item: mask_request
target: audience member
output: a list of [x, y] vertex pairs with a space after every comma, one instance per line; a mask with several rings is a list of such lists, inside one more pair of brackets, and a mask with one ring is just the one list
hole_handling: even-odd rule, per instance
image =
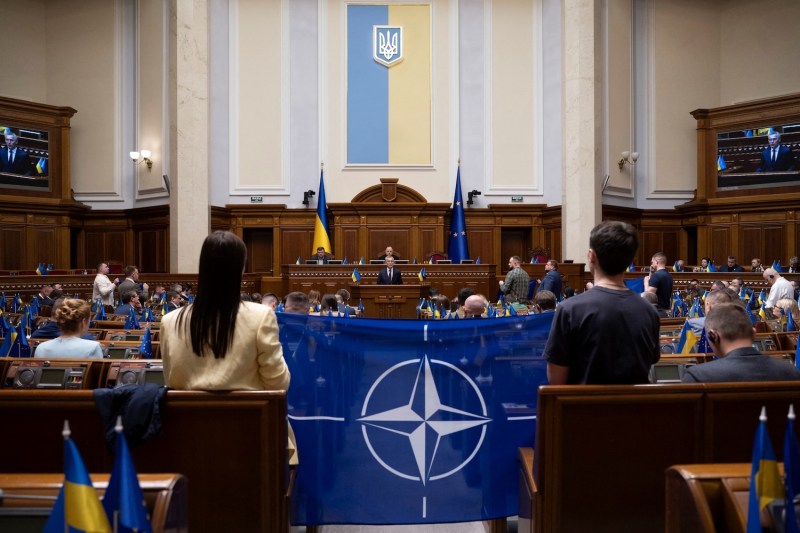
[[669, 272], [666, 267], [667, 258], [665, 254], [658, 252], [652, 256], [651, 265], [651, 273], [647, 284], [646, 291], [655, 293], [658, 299], [658, 305], [660, 309], [669, 311], [670, 307], [670, 301], [672, 293], [673, 283], [672, 275]]
[[796, 256], [792, 256], [789, 261], [789, 265], [786, 272], [791, 273], [800, 273], [800, 259]]
[[309, 315], [326, 316], [331, 315], [336, 316], [340, 316], [338, 309], [338, 305], [337, 300], [335, 294], [326, 293], [321, 299], [321, 307], [319, 312], [310, 312]]
[[725, 289], [727, 286], [724, 281], [720, 280], [714, 280], [716, 281], [712, 282], [711, 287], [709, 292], [713, 292]]
[[450, 318], [457, 318], [461, 319], [465, 318], [464, 305], [467, 299], [475, 293], [474, 289], [468, 287], [464, 287], [459, 290], [457, 296], [456, 302], [457, 306], [454, 312], [450, 314]]
[[[508, 265], [510, 269], [506, 276], [505, 280], [500, 281], [500, 289], [503, 293], [507, 303], [517, 303], [526, 304], [530, 281], [530, 277], [521, 266], [521, 261], [520, 257], [515, 255], [509, 258]], [[560, 278], [557, 271], [554, 271], [556, 276], [559, 276], [558, 295], [561, 289]], [[551, 265], [549, 272], [553, 270]], [[549, 267], [546, 264], [545, 269]]]
[[385, 262], [385, 267], [380, 270], [378, 274], [377, 281], [377, 285], [398, 285], [403, 283], [402, 280], [401, 271], [395, 267], [395, 257], [391, 255], [387, 255]]
[[762, 275], [770, 286], [769, 296], [768, 297], [765, 306], [768, 309], [774, 307], [778, 300], [785, 298], [792, 298], [794, 293], [793, 288], [790, 282], [774, 269], [770, 267], [765, 270]]
[[539, 290], [534, 297], [534, 310], [538, 313], [551, 313], [555, 312], [556, 306], [556, 295], [550, 291], [544, 290]]
[[544, 290], [549, 291], [558, 297], [562, 294], [562, 281], [560, 273], [558, 271], [558, 265], [557, 261], [551, 259], [546, 262], [545, 267], [545, 277], [540, 281], [539, 290]]
[[798, 303], [795, 299], [789, 298], [785, 298], [777, 301], [775, 306], [773, 308], [773, 316], [776, 318], [781, 318], [785, 316], [791, 315], [796, 327], [800, 328], [800, 310], [798, 310]]
[[655, 293], [646, 291], [641, 294], [642, 298], [654, 307], [654, 308], [658, 314], [659, 318], [668, 318], [670, 315], [666, 310], [662, 309], [658, 306], [658, 299]]
[[465, 318], [481, 318], [487, 310], [489, 305], [488, 301], [482, 294], [473, 294], [466, 299], [464, 306], [464, 310]]
[[[268, 307], [252, 302], [240, 302], [239, 295], [247, 252], [243, 241], [231, 232], [216, 231], [206, 238], [201, 248], [198, 272], [198, 292], [191, 304], [162, 318], [160, 333], [165, 385], [175, 389], [198, 390], [288, 390], [290, 374], [283, 356], [276, 316]], [[290, 450], [296, 450], [290, 426]], [[296, 463], [296, 455], [290, 452], [290, 463]]]
[[450, 300], [444, 294], [438, 294], [431, 298], [432, 303], [434, 307], [434, 311], [431, 315], [435, 317], [435, 312], [437, 309], [440, 313], [440, 318], [445, 319], [449, 318], [450, 312]]
[[139, 284], [139, 274], [138, 267], [134, 266], [127, 266], [124, 271], [126, 278], [118, 285], [118, 293], [120, 300], [123, 293], [133, 290], [137, 292], [142, 300], [148, 299], [149, 293], [149, 286], [145, 283]]
[[252, 296], [247, 292], [244, 291], [240, 292], [240, 301], [247, 302], [252, 302], [253, 300]]
[[254, 292], [250, 294], [251, 301], [250, 299], [250, 301], [258, 303], [262, 303], [262, 294], [258, 292]]
[[321, 305], [321, 295], [319, 291], [313, 289], [308, 292], [308, 296], [307, 298], [308, 302], [309, 312], [317, 311]]
[[155, 302], [159, 302], [162, 297], [162, 293], [163, 295], [166, 291], [164, 285], [158, 284], [154, 287], [154, 291], [151, 297], [151, 299]]
[[273, 293], [267, 293], [262, 296], [261, 302], [262, 304], [272, 308], [274, 310], [276, 310], [278, 305], [278, 300], [277, 296]]
[[624, 273], [637, 252], [639, 241], [637, 230], [627, 222], [607, 221], [595, 226], [590, 235], [588, 257], [589, 268], [595, 281], [595, 288], [578, 297], [565, 300], [557, 308], [543, 356], [548, 362], [547, 373], [550, 384], [625, 384], [648, 383], [650, 366], [660, 360], [659, 334], [659, 318], [653, 307], [624, 285]]
[[676, 272], [683, 272], [685, 269], [685, 262], [683, 259], [679, 259], [674, 263], [674, 268]]
[[736, 263], [736, 256], [729, 255], [727, 259], [727, 264], [722, 266], [717, 270], [720, 272], [743, 272], [744, 268]]
[[289, 293], [286, 297], [286, 301], [284, 307], [284, 312], [288, 313], [308, 315], [310, 306], [309, 298], [305, 293], [298, 291]]
[[136, 313], [141, 311], [140, 297], [136, 290], [130, 290], [121, 294], [121, 304], [114, 310], [114, 314], [121, 315], [128, 315], [132, 312]]
[[[40, 324], [38, 328], [32, 332], [30, 339], [53, 339], [59, 337], [62, 333], [55, 318], [56, 312], [65, 300], [63, 297], [58, 297], [54, 302], [51, 315], [48, 320]], [[87, 333], [81, 337], [88, 340], [94, 340], [95, 336], [91, 334]], [[51, 295], [56, 293], [55, 289]]]
[[764, 269], [759, 258], [755, 258], [751, 259], [751, 267], [750, 271], [753, 272], [763, 272]]
[[115, 278], [112, 282], [108, 277], [109, 267], [107, 263], [103, 262], [103, 263], [98, 264], [96, 276], [93, 283], [92, 298], [93, 301], [99, 298], [104, 305], [114, 305], [114, 289], [119, 283], [119, 278]]
[[731, 303], [739, 299], [735, 296], [734, 296], [727, 290], [719, 290], [710, 292], [706, 297], [704, 304], [704, 316], [688, 319], [689, 324], [693, 332], [699, 338], [705, 327], [705, 318], [708, 314], [716, 305], [726, 303]]
[[793, 280], [792, 279], [791, 283], [794, 293], [794, 299], [797, 300], [800, 298], [800, 283], [797, 282], [799, 281]]
[[708, 268], [710, 261], [711, 260], [707, 257], [703, 257], [701, 260], [700, 265], [696, 266], [693, 270], [695, 272], [706, 272]]
[[785, 362], [760, 354], [752, 345], [754, 337], [754, 329], [751, 321], [742, 307], [731, 303], [721, 303], [713, 308], [706, 318], [706, 328], [708, 341], [718, 359], [714, 361], [689, 367], [682, 378], [682, 382], [732, 382], [800, 380], [800, 370]]
[[57, 359], [62, 358], [82, 358], [103, 359], [102, 348], [98, 342], [81, 338], [88, 333], [91, 314], [91, 306], [88, 302], [78, 299], [62, 300], [55, 311], [54, 318], [62, 334], [58, 337], [42, 343], [35, 349], [35, 358]]
[[570, 298], [574, 296], [575, 296], [575, 289], [568, 285], [568, 284], [566, 285], [565, 285], [563, 290], [564, 298]]
[[167, 299], [164, 312], [167, 314], [180, 308], [182, 303], [181, 296], [176, 292], [171, 290], [166, 293], [167, 295], [166, 297]]
[[51, 294], [54, 290], [52, 285], [48, 284], [43, 284], [41, 287], [39, 293], [33, 298], [37, 299], [40, 306], [47, 305], [51, 306], [54, 304], [54, 300], [51, 298]]
[[350, 316], [354, 316], [357, 314], [357, 310], [353, 307], [349, 305], [349, 303], [351, 296], [349, 292], [345, 289], [339, 289], [335, 294], [337, 305], [340, 311], [345, 312]]

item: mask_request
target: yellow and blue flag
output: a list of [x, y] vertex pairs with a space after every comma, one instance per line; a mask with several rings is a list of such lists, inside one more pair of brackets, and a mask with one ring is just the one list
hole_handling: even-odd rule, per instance
[[747, 533], [761, 533], [761, 510], [774, 500], [785, 496], [780, 477], [774, 452], [766, 426], [767, 417], [765, 407], [763, 407], [759, 418], [760, 422], [755, 437], [752, 457], [751, 480], [748, 510]]
[[426, 270], [427, 269], [423, 268], [418, 272], [418, 278], [420, 281], [424, 281], [425, 280], [427, 276]]
[[758, 312], [759, 315], [762, 321], [766, 321], [768, 318], [766, 311], [765, 304], [767, 302], [763, 302]]
[[356, 282], [360, 282], [361, 278], [360, 274], [357, 268], [353, 270], [351, 277], [352, 281], [358, 283]]
[[792, 309], [790, 308], [788, 312], [786, 313], [787, 317], [787, 321], [785, 331], [790, 332], [794, 332], [798, 331], [798, 327], [795, 321], [794, 321]]
[[109, 522], [117, 525], [120, 532], [129, 532], [152, 533], [152, 527], [135, 467], [124, 435], [122, 431], [121, 417], [118, 417], [116, 429], [115, 457], [114, 464], [102, 504]]
[[326, 197], [324, 183], [324, 172], [321, 168], [320, 174], [320, 178], [317, 207], [317, 214], [315, 220], [315, 225], [312, 252], [310, 253], [315, 253], [319, 247], [323, 247], [326, 252], [331, 252], [331, 247], [329, 233], [329, 228], [326, 213]]
[[45, 265], [40, 263], [41, 264], [38, 264], [35, 270], [36, 274], [39, 275], [46, 275], [47, 271]]
[[44, 530], [45, 533], [62, 533], [67, 530], [100, 533], [111, 533], [111, 527], [77, 448], [69, 436], [69, 426], [65, 420], [64, 437], [64, 452], [65, 474], [64, 482]]
[[717, 272], [717, 269], [715, 265], [713, 260], [709, 261], [706, 271], [709, 272]]
[[677, 349], [677, 352], [683, 354], [690, 353], [697, 342], [698, 339], [696, 334], [694, 333], [687, 319], [682, 329]]
[[351, 164], [428, 165], [432, 163], [432, 29], [432, 9], [430, 5], [371, 4], [367, 5], [348, 4], [346, 15], [347, 113], [346, 163]]
[[635, 264], [632, 261], [627, 270], [629, 272], [635, 272], [636, 270]]
[[719, 171], [728, 169], [726, 164], [723, 156], [719, 154], [717, 162], [717, 170]]
[[785, 531], [788, 533], [800, 533], [800, 527], [798, 524], [796, 512], [794, 506], [794, 497], [800, 493], [800, 448], [797, 441], [794, 429], [795, 414], [793, 404], [790, 404], [787, 420], [784, 442], [783, 458], [784, 462], [784, 482], [786, 494], [785, 501]]
[[37, 162], [36, 167], [38, 174], [42, 175], [46, 175], [47, 173], [47, 158], [41, 156]]

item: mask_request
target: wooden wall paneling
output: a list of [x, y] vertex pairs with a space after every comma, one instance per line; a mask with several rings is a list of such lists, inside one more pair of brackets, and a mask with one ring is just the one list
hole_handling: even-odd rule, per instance
[[128, 230], [115, 230], [104, 233], [105, 241], [106, 258], [110, 261], [117, 261], [121, 263], [123, 268], [129, 264], [130, 264], [130, 259], [127, 254], [127, 244]]
[[[413, 254], [411, 247], [411, 231], [407, 224], [397, 220], [398, 226], [402, 224], [407, 227], [397, 227], [392, 228], [379, 225], [373, 226], [368, 226], [368, 257], [373, 258], [380, 256], [387, 246], [392, 246], [395, 251], [404, 259], [409, 258], [409, 254]], [[421, 253], [427, 253], [426, 250]]]
[[712, 226], [710, 229], [710, 246], [708, 251], [700, 256], [709, 256], [715, 263], [718, 266], [725, 264], [727, 256], [731, 253], [732, 249], [730, 235], [731, 232], [729, 224], [724, 226]]
[[761, 226], [752, 224], [742, 224], [739, 233], [739, 250], [737, 258], [739, 264], [747, 268], [750, 264], [750, 260], [754, 258], [759, 258], [765, 261]]
[[662, 235], [662, 250], [667, 256], [669, 265], [673, 264], [679, 257], [679, 244], [678, 246], [679, 239], [678, 232], [674, 230], [667, 230]]
[[778, 224], [764, 224], [762, 227], [762, 237], [764, 245], [764, 256], [761, 263], [771, 265], [774, 260], [780, 260], [783, 266], [788, 265], [788, 258], [795, 252], [791, 250], [786, 250], [786, 241], [785, 236], [786, 232], [785, 224], [782, 223]]
[[65, 268], [66, 266], [57, 262], [57, 255], [56, 228], [52, 226], [28, 226], [28, 233], [31, 238], [27, 241], [31, 244], [26, 249], [27, 261], [30, 266], [29, 268], [33, 269], [40, 263], [52, 264], [58, 268]]
[[103, 232], [99, 230], [93, 230], [91, 231], [85, 231], [84, 235], [86, 246], [86, 254], [85, 261], [87, 268], [95, 268], [102, 261], [106, 261], [105, 238]]
[[30, 267], [22, 264], [25, 259], [23, 251], [26, 248], [25, 229], [24, 225], [16, 226], [0, 225], [0, 268], [8, 270], [27, 270], [36, 266]]
[[660, 233], [652, 231], [643, 231], [640, 232], [640, 238], [641, 260], [643, 265], [649, 265], [652, 257], [657, 252], [662, 251], [662, 237]]
[[530, 228], [512, 227], [503, 227], [501, 230], [501, 253], [500, 272], [508, 272], [508, 259], [512, 256], [516, 255], [520, 257], [523, 262], [529, 262], [531, 257], [526, 257], [530, 248], [531, 234]]
[[312, 256], [311, 250], [313, 243], [313, 231], [306, 228], [296, 228], [282, 230], [282, 241], [281, 264], [295, 263], [299, 256], [302, 262]]
[[273, 265], [273, 230], [270, 228], [244, 228], [244, 241], [247, 247], [247, 263], [246, 270], [249, 272], [255, 272], [272, 273]]
[[[359, 240], [358, 242], [359, 231], [357, 227], [350, 227], [348, 228], [343, 228], [339, 234], [340, 236], [334, 246], [334, 250], [340, 250], [340, 252], [333, 254], [338, 258], [342, 258], [347, 257], [349, 261], [354, 263], [360, 259], [363, 254], [359, 253]], [[364, 261], [368, 261], [369, 257], [364, 257]]]
[[[422, 262], [428, 258], [428, 254], [434, 251], [448, 253], [447, 246], [441, 247], [437, 247], [436, 238], [436, 231], [431, 228], [421, 229], [420, 249], [423, 250], [422, 254], [418, 256], [418, 261]], [[408, 258], [413, 260], [413, 256]]]
[[496, 264], [494, 256], [494, 230], [490, 228], [485, 228], [474, 230], [468, 230], [468, 242], [470, 255], [473, 260], [480, 258], [482, 263], [491, 264]]

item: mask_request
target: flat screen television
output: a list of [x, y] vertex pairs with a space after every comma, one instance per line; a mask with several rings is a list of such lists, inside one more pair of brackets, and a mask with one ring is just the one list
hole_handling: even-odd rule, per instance
[[800, 184], [800, 123], [782, 124], [783, 125], [767, 124], [757, 125], [751, 128], [723, 131], [717, 133], [717, 151], [716, 155], [717, 181], [717, 189], [724, 190], [755, 189], [773, 187], [794, 186]]
[[2, 137], [2, 144], [0, 148], [0, 186], [8, 188], [16, 188], [42, 190], [50, 190], [49, 168], [50, 166], [49, 135], [47, 131], [25, 127], [8, 123], [0, 123], [0, 133]]

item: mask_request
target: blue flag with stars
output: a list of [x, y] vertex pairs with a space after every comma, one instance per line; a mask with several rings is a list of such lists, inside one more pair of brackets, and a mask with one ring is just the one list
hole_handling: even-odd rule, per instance
[[546, 382], [546, 362], [541, 355], [550, 329], [553, 313], [511, 317], [501, 320], [352, 320], [281, 313], [278, 318], [282, 348], [293, 379], [287, 394], [288, 411], [301, 459], [292, 499], [292, 524], [416, 524], [477, 521], [519, 514], [517, 448], [535, 443], [537, 387]]
[[463, 198], [460, 179], [460, 166], [458, 166], [456, 185], [453, 203], [453, 207], [451, 224], [449, 236], [448, 255], [451, 260], [455, 263], [459, 263], [463, 260], [471, 258], [469, 256], [463, 202]]

